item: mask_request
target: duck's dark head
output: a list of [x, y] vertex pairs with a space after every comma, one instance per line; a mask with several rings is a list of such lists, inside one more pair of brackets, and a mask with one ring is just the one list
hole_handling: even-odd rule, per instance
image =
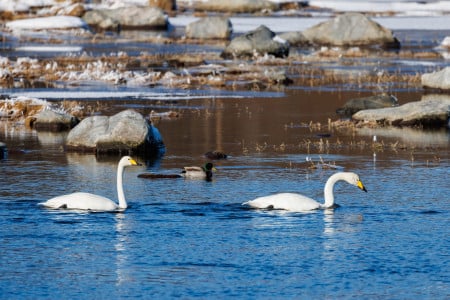
[[216, 169], [211, 162], [209, 162], [205, 164], [203, 168], [206, 171], [216, 171]]
[[212, 178], [212, 173], [213, 171], [217, 171], [217, 170], [213, 165], [211, 162], [206, 163], [203, 167], [203, 168], [206, 174], [206, 179], [209, 180]]

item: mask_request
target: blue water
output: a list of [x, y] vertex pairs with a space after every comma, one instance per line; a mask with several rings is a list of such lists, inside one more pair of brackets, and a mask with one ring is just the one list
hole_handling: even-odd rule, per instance
[[124, 213], [85, 213], [46, 210], [36, 204], [57, 195], [80, 190], [96, 193], [115, 199], [115, 159], [98, 160], [90, 155], [66, 154], [51, 147], [43, 157], [30, 153], [11, 153], [7, 160], [0, 161], [1, 186], [0, 191], [0, 297], [4, 299], [59, 298], [71, 299], [152, 298], [189, 298], [223, 299], [233, 297], [244, 299], [277, 299], [284, 298], [309, 299], [448, 299], [450, 295], [450, 236], [449, 231], [450, 207], [449, 164], [446, 160], [432, 166], [423, 164], [412, 165], [409, 160], [379, 161], [375, 165], [370, 156], [334, 156], [343, 167], [358, 172], [369, 193], [340, 182], [335, 188], [336, 201], [341, 205], [334, 210], [308, 213], [285, 213], [278, 211], [259, 211], [246, 208], [241, 203], [259, 196], [282, 191], [297, 191], [321, 200], [324, 182], [335, 171], [279, 167], [287, 162], [304, 162], [305, 155], [259, 155], [234, 157], [220, 164], [212, 182], [178, 179], [150, 180], [137, 178], [137, 174], [151, 170], [177, 172], [176, 164], [186, 158], [178, 156], [168, 156], [156, 167], [129, 167], [124, 174], [125, 192], [130, 206]]

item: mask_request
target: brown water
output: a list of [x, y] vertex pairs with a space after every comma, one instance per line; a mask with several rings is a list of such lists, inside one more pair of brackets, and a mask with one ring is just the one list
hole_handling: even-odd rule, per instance
[[[183, 157], [194, 162], [202, 160], [202, 153], [213, 150], [220, 150], [232, 156], [259, 155], [315, 154], [320, 155], [335, 154], [356, 155], [373, 153], [373, 136], [377, 135], [377, 142], [382, 143], [384, 147], [379, 147], [375, 150], [381, 155], [387, 154], [404, 159], [410, 159], [412, 155], [423, 155], [425, 160], [431, 160], [436, 156], [442, 159], [448, 158], [449, 136], [446, 129], [426, 130], [407, 128], [393, 128], [337, 130], [328, 126], [329, 120], [334, 121], [341, 118], [334, 112], [349, 99], [372, 95], [367, 93], [349, 92], [328, 92], [288, 90], [285, 97], [225, 98], [213, 98], [182, 100], [160, 101], [138, 99], [128, 100], [106, 101], [102, 104], [101, 114], [113, 114], [127, 107], [132, 107], [148, 117], [151, 111], [162, 112], [173, 111], [178, 113], [179, 117], [168, 119], [154, 119], [154, 125], [160, 130], [167, 148], [166, 155]], [[65, 134], [38, 133], [16, 126], [8, 125], [3, 131], [6, 135], [2, 140], [7, 140], [11, 153], [25, 149], [21, 136], [25, 139], [36, 137], [41, 141], [45, 135], [51, 141], [38, 143], [43, 151], [47, 146], [62, 147]], [[420, 100], [421, 95], [417, 93], [397, 93], [400, 104]]]

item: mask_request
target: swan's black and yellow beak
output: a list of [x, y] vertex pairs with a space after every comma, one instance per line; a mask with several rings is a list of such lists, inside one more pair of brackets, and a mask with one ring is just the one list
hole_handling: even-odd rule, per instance
[[138, 163], [135, 159], [131, 158], [130, 157], [129, 161], [131, 164], [131, 165], [135, 166], [139, 166], [142, 165]]
[[358, 180], [357, 183], [357, 187], [366, 192], [367, 192], [366, 188], [365, 187], [361, 181], [362, 180]]

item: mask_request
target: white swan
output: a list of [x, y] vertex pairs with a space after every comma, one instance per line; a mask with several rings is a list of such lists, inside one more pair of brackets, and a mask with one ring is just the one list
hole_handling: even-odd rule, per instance
[[127, 203], [124, 194], [122, 181], [123, 175], [123, 171], [126, 166], [139, 165], [135, 160], [128, 156], [123, 156], [119, 162], [117, 172], [117, 181], [118, 205], [113, 201], [105, 197], [89, 193], [78, 192], [70, 194], [55, 197], [39, 204], [45, 207], [55, 209], [74, 209], [81, 210], [104, 211], [125, 210], [127, 207]]
[[342, 180], [356, 186], [367, 193], [367, 191], [357, 174], [350, 172], [338, 172], [340, 173], [333, 174], [327, 181], [324, 188], [324, 193], [325, 203], [321, 204], [311, 198], [295, 193], [282, 193], [260, 197], [250, 201], [244, 202], [243, 205], [247, 205], [254, 208], [263, 209], [277, 209], [295, 212], [303, 212], [318, 209], [332, 208], [334, 205], [334, 201], [333, 188], [336, 182]]

